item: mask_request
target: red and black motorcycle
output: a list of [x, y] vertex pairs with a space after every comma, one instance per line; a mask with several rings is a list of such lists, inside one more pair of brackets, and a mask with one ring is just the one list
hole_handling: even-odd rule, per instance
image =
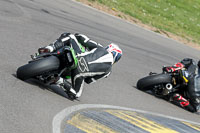
[[188, 79], [187, 78], [188, 74], [187, 71], [184, 70], [184, 68], [178, 70], [172, 71], [168, 71], [172, 69], [172, 67], [163, 67], [162, 71], [163, 72], [159, 74], [150, 72], [148, 76], [145, 77], [138, 80], [137, 84], [137, 88], [143, 91], [152, 91], [154, 95], [167, 99], [172, 95], [175, 93], [179, 93], [180, 94], [184, 93], [184, 89], [185, 89], [188, 83]]
[[[150, 72], [148, 76], [145, 77], [138, 80], [137, 84], [137, 88], [143, 91], [150, 91], [154, 95], [160, 98], [162, 98], [166, 100], [171, 101], [175, 104], [182, 107], [186, 108], [188, 110], [192, 111], [194, 110], [192, 106], [185, 96], [186, 89], [188, 85], [188, 80], [187, 78], [189, 74], [188, 71], [185, 71], [185, 68], [175, 70], [175, 68], [171, 67], [163, 67], [162, 71], [163, 72], [159, 74]], [[181, 97], [184, 96], [185, 98]]]
[[186, 109], [192, 112], [197, 112], [197, 110], [200, 114], [199, 94], [200, 96], [200, 60], [197, 66], [193, 61], [188, 59], [184, 59], [183, 61], [178, 63], [173, 66], [165, 67], [163, 67], [162, 72], [163, 73], [158, 73], [160, 74], [150, 72], [148, 76], [145, 77], [138, 80], [137, 84], [137, 88], [140, 90], [153, 93], [156, 96], [172, 102], [173, 103]]

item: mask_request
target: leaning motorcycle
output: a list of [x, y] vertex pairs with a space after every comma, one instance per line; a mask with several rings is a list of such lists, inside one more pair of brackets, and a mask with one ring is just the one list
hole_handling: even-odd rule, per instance
[[[45, 53], [33, 55], [31, 55], [32, 60], [28, 62], [29, 63], [22, 66], [17, 69], [17, 77], [22, 80], [28, 80], [26, 79], [34, 78], [39, 80], [47, 84], [57, 80], [59, 77], [66, 78], [70, 78], [70, 72], [77, 67], [78, 63], [78, 59], [77, 59], [75, 50], [72, 47], [68, 46], [64, 46], [64, 47], [54, 52], [50, 53]], [[83, 52], [85, 51], [84, 47], [82, 48]]]
[[188, 84], [188, 78], [187, 80], [188, 73], [184, 69], [174, 72], [169, 72], [164, 69], [168, 67], [163, 67], [162, 72], [163, 73], [158, 73], [160, 74], [150, 72], [149, 75], [145, 77], [138, 80], [137, 84], [137, 88], [143, 91], [149, 91], [153, 92], [154, 95], [160, 97], [167, 99], [169, 98], [171, 94], [173, 94], [177, 92], [179, 93], [183, 93], [184, 91], [185, 86]]

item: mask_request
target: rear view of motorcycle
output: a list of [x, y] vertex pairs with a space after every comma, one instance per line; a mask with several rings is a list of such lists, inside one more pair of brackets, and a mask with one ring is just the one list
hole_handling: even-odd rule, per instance
[[33, 55], [31, 56], [32, 60], [28, 62], [29, 63], [22, 66], [17, 69], [17, 77], [22, 80], [26, 80], [32, 78], [38, 79], [44, 83], [49, 84], [58, 79], [59, 77], [66, 78], [66, 73], [70, 73], [71, 70], [75, 68], [76, 68], [77, 64], [77, 58], [76, 58], [74, 50], [68, 46], [63, 47], [63, 48], [56, 51], [52, 53], [48, 52], [44, 52], [44, 53], [37, 55], [39, 54]]
[[[162, 98], [169, 101], [174, 101], [173, 98], [177, 98], [179, 100], [177, 103], [173, 102], [179, 106], [186, 108], [191, 111], [193, 112], [193, 108], [189, 101], [185, 99], [182, 97], [181, 96], [186, 96], [186, 88], [188, 84], [188, 78], [187, 80], [188, 74], [186, 70], [185, 72], [185, 68], [183, 68], [177, 71], [169, 71], [169, 68], [171, 67], [163, 67], [162, 71], [163, 72], [159, 74], [150, 72], [149, 75], [143, 78], [139, 79], [137, 83], [137, 87], [139, 90], [146, 91], [150, 91], [157, 97]], [[179, 94], [181, 95], [178, 95], [179, 97], [176, 96]], [[180, 101], [181, 100], [183, 101]]]

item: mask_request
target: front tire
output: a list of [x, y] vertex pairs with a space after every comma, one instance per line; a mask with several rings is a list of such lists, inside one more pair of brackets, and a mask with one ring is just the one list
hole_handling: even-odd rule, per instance
[[58, 58], [54, 56], [51, 56], [44, 58], [37, 61], [31, 62], [30, 63], [20, 67], [17, 70], [17, 77], [22, 80], [26, 80], [42, 74], [46, 72], [52, 71], [53, 70], [57, 70], [59, 68], [60, 64], [60, 62]]
[[167, 74], [158, 74], [154, 75], [151, 75], [143, 78], [139, 80], [138, 80], [137, 84], [137, 88], [143, 91], [146, 91], [152, 89], [152, 87], [156, 85], [161, 84], [171, 83], [172, 79], [173, 78], [169, 75]]

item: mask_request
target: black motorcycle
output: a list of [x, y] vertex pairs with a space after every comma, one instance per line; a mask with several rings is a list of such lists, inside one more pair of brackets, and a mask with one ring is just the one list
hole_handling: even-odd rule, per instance
[[22, 80], [26, 80], [32, 78], [38, 79], [39, 80], [45, 83], [51, 83], [52, 81], [56, 81], [59, 77], [66, 78], [70, 78], [70, 74], [71, 70], [76, 68], [78, 64], [78, 60], [76, 56], [76, 53], [74, 49], [68, 46], [66, 46], [54, 52], [50, 53], [45, 53], [33, 55], [31, 55], [32, 60], [28, 62], [29, 63], [22, 66], [17, 69], [17, 77]]

